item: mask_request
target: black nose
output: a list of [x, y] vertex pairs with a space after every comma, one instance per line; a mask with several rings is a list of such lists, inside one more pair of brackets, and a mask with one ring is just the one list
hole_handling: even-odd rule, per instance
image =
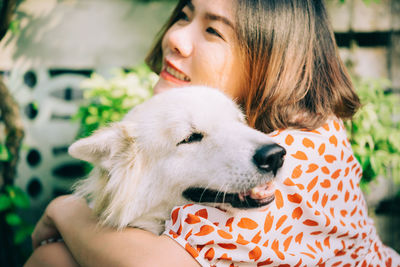
[[275, 176], [278, 170], [283, 164], [284, 159], [283, 158], [286, 153], [285, 149], [279, 145], [275, 144], [267, 144], [269, 145], [264, 145], [258, 148], [255, 153], [253, 157], [253, 161], [258, 168], [259, 169], [263, 171], [269, 172], [273, 172]]

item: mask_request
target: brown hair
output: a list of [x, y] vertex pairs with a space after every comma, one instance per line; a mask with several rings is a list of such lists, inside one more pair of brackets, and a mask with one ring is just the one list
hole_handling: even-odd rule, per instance
[[[294, 128], [314, 129], [322, 125], [332, 115], [345, 119], [351, 118], [360, 106], [359, 98], [354, 91], [348, 74], [340, 58], [324, 4], [322, 0], [236, 0], [236, 29], [239, 45], [245, 66], [246, 78], [243, 97], [239, 101], [243, 107], [247, 116], [249, 125], [267, 133], [277, 129]], [[179, 2], [172, 15], [160, 33], [158, 40], [146, 59], [147, 64], [159, 74], [162, 60], [161, 41], [166, 31], [175, 22], [180, 11], [186, 4], [188, 0], [184, 0]]]

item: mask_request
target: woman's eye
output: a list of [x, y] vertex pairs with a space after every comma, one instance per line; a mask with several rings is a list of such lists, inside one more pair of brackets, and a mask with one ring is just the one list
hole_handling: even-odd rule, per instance
[[180, 11], [177, 16], [177, 21], [182, 20], [189, 21], [189, 19], [185, 12], [181, 11]]
[[223, 38], [214, 28], [210, 27], [209, 26], [206, 30], [206, 32], [210, 33], [211, 34], [216, 35], [218, 37], [223, 39]]

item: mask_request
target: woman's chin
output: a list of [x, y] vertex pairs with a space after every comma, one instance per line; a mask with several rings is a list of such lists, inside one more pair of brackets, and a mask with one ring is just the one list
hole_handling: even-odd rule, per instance
[[153, 90], [154, 94], [163, 93], [161, 92], [167, 91], [171, 89], [181, 87], [188, 86], [193, 83], [189, 82], [175, 82], [164, 79], [161, 76], [160, 78], [156, 84], [153, 88]]
[[160, 87], [154, 87], [153, 92], [154, 95], [161, 93], [168, 90], [170, 88]]
[[178, 87], [177, 85], [173, 86], [173, 85], [161, 79], [160, 79], [153, 88], [153, 91], [154, 95], [170, 90], [170, 89]]

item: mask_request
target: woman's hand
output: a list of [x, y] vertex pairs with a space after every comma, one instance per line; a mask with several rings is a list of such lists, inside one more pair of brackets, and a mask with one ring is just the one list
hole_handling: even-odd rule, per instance
[[51, 239], [55, 239], [60, 237], [60, 235], [52, 219], [48, 214], [47, 208], [46, 210], [36, 225], [34, 230], [32, 234], [32, 243], [33, 249], [35, 249], [40, 246], [42, 242]]
[[32, 234], [32, 241], [33, 249], [35, 249], [44, 241], [51, 239], [57, 239], [61, 237], [61, 236], [55, 222], [55, 218], [60, 219], [59, 217], [73, 213], [78, 212], [83, 208], [88, 209], [85, 201], [79, 198], [72, 195], [66, 195], [57, 198], [51, 201], [47, 207], [44, 213], [36, 225], [34, 230]]
[[[32, 235], [34, 249], [41, 244], [39, 243], [49, 238], [62, 237], [66, 247], [73, 257], [81, 266], [93, 266], [97, 267], [108, 266], [138, 266], [142, 267], [149, 266], [199, 266], [186, 250], [175, 241], [165, 235], [157, 236], [149, 232], [139, 229], [129, 227], [119, 231], [115, 229], [99, 225], [97, 219], [94, 215], [84, 199], [79, 198], [72, 195], [68, 195], [57, 198], [50, 202], [43, 215], [39, 221]], [[46, 253], [42, 253], [43, 259], [48, 251], [43, 249]], [[45, 266], [39, 264], [35, 266]], [[37, 249], [39, 252], [42, 248]]]

